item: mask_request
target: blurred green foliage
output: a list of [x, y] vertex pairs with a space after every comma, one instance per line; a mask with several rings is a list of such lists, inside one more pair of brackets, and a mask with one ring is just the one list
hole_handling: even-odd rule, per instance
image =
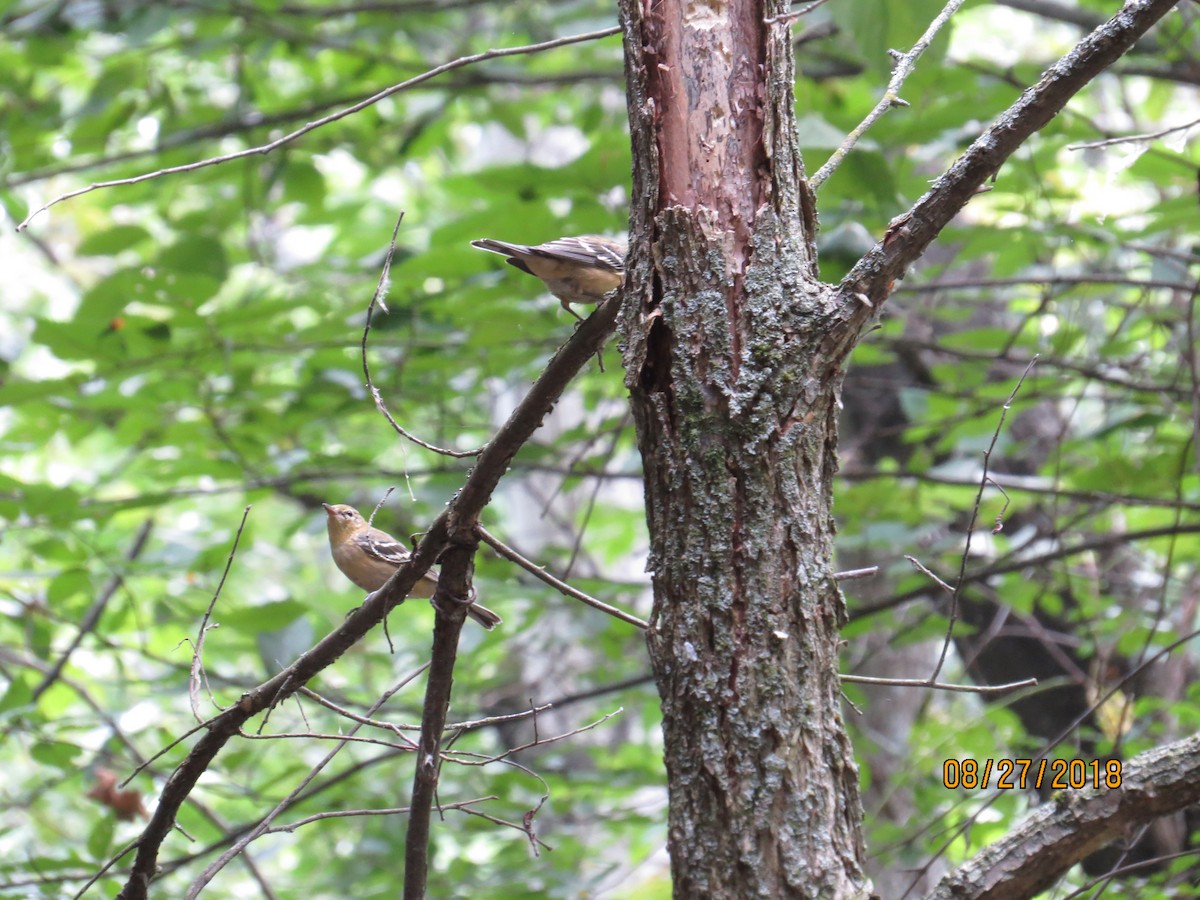
[[[71, 893], [139, 830], [86, 797], [100, 768], [126, 775], [193, 727], [186, 694], [197, 628], [222, 576], [245, 506], [251, 509], [204, 645], [204, 715], [291, 662], [361, 600], [327, 559], [321, 500], [370, 508], [394, 488], [376, 521], [398, 535], [420, 531], [452, 496], [471, 462], [435, 455], [395, 436], [365, 391], [360, 352], [365, 318], [396, 217], [404, 212], [383, 315], [375, 318], [368, 349], [374, 380], [396, 421], [431, 444], [463, 450], [483, 445], [573, 325], [535, 281], [468, 246], [474, 237], [536, 242], [565, 234], [626, 231], [630, 165], [619, 36], [453, 70], [273, 150], [182, 173], [93, 191], [54, 206], [19, 237], [10, 227], [56, 194], [256, 147], [453, 58], [614, 25], [613, 5], [600, 2], [444, 3], [403, 0], [377, 8], [261, 1], [218, 5], [19, 3], [5, 8], [0, 56], [0, 200], [6, 217], [0, 301], [0, 650], [5, 684], [0, 703], [0, 889], [17, 897]], [[885, 368], [919, 349], [929, 376], [903, 384], [903, 417], [879, 434], [849, 423], [836, 510], [846, 557], [885, 565], [885, 587], [868, 600], [849, 582], [851, 609], [886, 609], [851, 624], [853, 637], [896, 631], [896, 643], [938, 640], [946, 620], [935, 611], [901, 628], [885, 596], [929, 587], [901, 561], [908, 552], [952, 580], [980, 479], [979, 463], [1024, 363], [1039, 353], [1010, 418], [1047, 424], [1002, 432], [992, 467], [1027, 479], [1004, 514], [1018, 525], [976, 548], [980, 566], [1037, 553], [1051, 532], [1063, 544], [1116, 530], [1157, 532], [1154, 541], [1133, 542], [1122, 563], [1156, 588], [1119, 600], [1094, 553], [1065, 559], [1051, 576], [988, 583], [1015, 611], [1060, 610], [1086, 639], [1135, 659], [1162, 636], [1162, 615], [1196, 574], [1193, 294], [1138, 283], [1194, 280], [1194, 142], [1073, 151], [1071, 144], [1170, 124], [1176, 84], [1132, 76], [1106, 78], [1024, 148], [901, 286], [882, 325], [855, 353], [868, 392], [892, 381]], [[639, 631], [572, 603], [485, 551], [477, 557], [477, 592], [507, 620], [495, 634], [464, 633], [452, 720], [569, 701], [537, 722], [542, 739], [621, 713], [595, 729], [485, 766], [445, 765], [441, 801], [495, 796], [478, 809], [510, 823], [539, 808], [533, 827], [549, 847], [535, 857], [522, 831], [452, 810], [434, 827], [432, 897], [669, 897], [658, 704]], [[639, 465], [615, 344], [585, 372], [514, 467], [484, 518], [491, 531], [602, 599], [649, 616]], [[1079, 31], [1060, 22], [1016, 50], [1029, 20], [974, 6], [935, 45], [901, 93], [913, 106], [887, 115], [819, 194], [824, 234], [849, 225], [874, 240]], [[833, 35], [798, 48], [801, 145], [811, 172], [877, 100], [891, 65], [885, 49], [911, 46], [940, 4], [849, 2], [813, 14]], [[1026, 739], [1004, 706], [936, 696], [913, 725], [904, 766], [922, 831], [868, 811], [871, 844], [907, 862], [926, 859], [983, 798], [955, 796], [937, 784], [942, 758], [995, 756]], [[246, 736], [219, 757], [164, 853], [164, 895], [177, 895], [230, 839], [287, 795], [331, 744], [318, 738], [269, 742]], [[250, 854], [278, 896], [394, 896], [402, 869], [403, 815], [328, 819], [252, 844]], [[391, 616], [395, 653], [375, 634], [322, 676], [313, 690], [358, 712], [426, 659], [433, 614], [416, 601]], [[363, 742], [347, 747], [289, 815], [405, 806], [412, 753]], [[275, 709], [262, 733], [338, 733], [347, 723], [308, 699]], [[533, 739], [529, 722], [471, 730], [453, 746], [474, 762]], [[1008, 795], [951, 855], [956, 860], [1005, 831], [1026, 804]], [[189, 741], [157, 758], [131, 782], [151, 803]], [[104, 611], [49, 689], [34, 695], [100, 597]], [[419, 677], [376, 716], [394, 722], [420, 721]], [[245, 893], [255, 875], [236, 863], [217, 877], [215, 896]], [[857, 255], [840, 243], [821, 261], [824, 278], [840, 278]], [[1138, 747], [1162, 740], [1171, 716], [1138, 718]], [[1005, 501], [990, 489], [980, 519], [988, 528]], [[860, 735], [864, 784], [871, 780], [870, 735]], [[958, 279], [983, 283], [931, 292], [921, 285]], [[131, 557], [135, 533], [153, 522], [145, 548]], [[94, 890], [115, 894], [120, 866]]]

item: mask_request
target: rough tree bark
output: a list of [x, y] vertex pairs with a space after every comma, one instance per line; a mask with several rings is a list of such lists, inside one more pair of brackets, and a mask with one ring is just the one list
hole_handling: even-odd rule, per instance
[[786, 0], [624, 0], [621, 4], [634, 165], [631, 244], [621, 325], [626, 376], [643, 459], [655, 604], [647, 641], [663, 705], [665, 757], [669, 784], [669, 840], [675, 896], [688, 898], [861, 897], [867, 894], [857, 773], [838, 707], [837, 646], [845, 606], [832, 576], [832, 481], [836, 468], [836, 417], [842, 362], [906, 269], [1012, 153], [1172, 7], [1174, 0], [1131, 0], [1050, 69], [988, 128], [835, 289], [818, 281], [815, 250], [816, 210], [796, 148], [790, 27]]
[[622, 328], [626, 370], [644, 465], [655, 602], [649, 645], [664, 710], [666, 761], [670, 786], [669, 832], [676, 897], [855, 897], [867, 894], [856, 767], [840, 714], [836, 650], [845, 607], [832, 575], [832, 498], [842, 346], [828, 337], [847, 328], [816, 272], [814, 208], [795, 145], [790, 27], [764, 21], [787, 11], [787, 2], [688, 3], [629, 0], [623, 6], [634, 165], [633, 240]]

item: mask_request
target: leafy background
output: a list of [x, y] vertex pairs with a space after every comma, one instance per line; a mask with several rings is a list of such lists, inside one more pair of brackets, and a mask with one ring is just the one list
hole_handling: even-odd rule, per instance
[[[254, 147], [453, 58], [612, 26], [615, 8], [599, 2], [304, 4], [262, 1], [160, 4], [15, 2], [2, 11], [0, 122], [3, 284], [0, 288], [0, 668], [5, 684], [0, 706], [0, 890], [18, 897], [72, 893], [140, 829], [87, 796], [102, 769], [125, 776], [193, 727], [186, 690], [196, 634], [247, 515], [202, 654], [212, 702], [228, 705], [331, 629], [360, 599], [327, 558], [321, 500], [371, 508], [394, 487], [376, 523], [406, 535], [431, 522], [470, 466], [397, 439], [364, 391], [360, 353], [364, 320], [397, 215], [404, 213], [386, 303], [369, 336], [373, 377], [396, 420], [429, 442], [463, 451], [483, 444], [573, 325], [536, 283], [468, 245], [480, 236], [534, 242], [564, 234], [625, 232], [630, 168], [619, 36], [458, 68], [263, 155], [81, 195], [42, 214], [19, 236], [11, 226], [62, 192]], [[1077, 143], [1183, 125], [1197, 119], [1195, 11], [1184, 9], [1031, 142], [900, 287], [887, 316], [854, 355], [836, 507], [843, 567], [881, 565], [880, 579], [846, 584], [852, 611], [844, 669], [859, 671], [891, 649], [928, 675], [946, 625], [946, 604], [904, 554], [954, 579], [988, 447], [1009, 496], [985, 490], [968, 569], [1031, 561], [975, 582], [982, 596], [1020, 615], [1055, 614], [1074, 651], [1096, 664], [1077, 679], [1094, 689], [1114, 658], [1122, 672], [1195, 627], [1197, 468], [1194, 333], [1197, 150], [1189, 130], [1111, 147], [1071, 149]], [[669, 897], [657, 704], [639, 631], [563, 598], [485, 551], [478, 556], [477, 592], [506, 619], [497, 633], [465, 632], [451, 717], [464, 720], [558, 702], [536, 725], [542, 739], [618, 714], [591, 730], [487, 766], [446, 765], [441, 801], [495, 796], [478, 808], [513, 823], [548, 794], [534, 825], [550, 848], [535, 857], [521, 832], [452, 810], [435, 830], [433, 896]], [[902, 92], [912, 106], [890, 112], [821, 191], [822, 275], [834, 281], [987, 123], [1081, 34], [1080, 25], [975, 3], [938, 39]], [[608, 348], [520, 456], [484, 520], [497, 535], [604, 601], [649, 615], [638, 461], [615, 347]], [[898, 703], [849, 685], [876, 872], [950, 864], [1003, 833], [1037, 797], [947, 791], [940, 782], [943, 759], [1015, 755], [1040, 745], [1008, 703], [908, 691]], [[796, 24], [802, 149], [812, 171], [875, 104], [889, 73], [888, 47], [910, 47], [941, 4], [834, 1]], [[214, 895], [393, 896], [402, 863], [403, 815], [336, 818], [258, 841], [209, 888]], [[245, 739], [220, 757], [165, 855], [164, 893], [175, 895], [245, 826], [289, 794], [330, 747], [327, 738]], [[395, 653], [380, 634], [358, 646], [312, 687], [360, 713], [425, 660], [433, 614], [416, 601], [391, 616]], [[366, 742], [348, 747], [308, 788], [291, 816], [405, 805], [412, 754]], [[1128, 755], [1198, 727], [1196, 690], [1186, 677], [1173, 688], [1126, 690], [1126, 723], [1077, 738]], [[337, 733], [345, 721], [307, 699], [276, 709], [261, 733]], [[529, 722], [471, 730], [454, 749], [489, 757], [533, 738]], [[150, 803], [183, 750], [170, 748], [131, 783]], [[419, 677], [379, 713], [393, 723], [420, 720]], [[1100, 536], [1117, 540], [1043, 563], [1038, 555]], [[1033, 355], [1039, 356], [999, 431], [1001, 410]], [[970, 652], [961, 646], [944, 677], [967, 680]], [[1182, 678], [1193, 666], [1186, 644], [1167, 658]], [[1078, 18], [1100, 20], [1111, 4], [1079, 3]], [[120, 879], [108, 875], [91, 890], [113, 895]], [[61, 677], [47, 674], [79, 637]]]

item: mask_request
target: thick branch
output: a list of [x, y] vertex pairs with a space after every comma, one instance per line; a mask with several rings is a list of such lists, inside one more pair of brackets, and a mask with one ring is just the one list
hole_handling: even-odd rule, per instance
[[932, 900], [1019, 900], [1040, 894], [1054, 883], [1073, 865], [1130, 829], [1200, 801], [1200, 734], [1144, 753], [1123, 765], [1118, 778], [1120, 788], [1078, 791], [1068, 790], [1057, 793], [1052, 801], [1037, 808], [1018, 826], [940, 882], [929, 896]]

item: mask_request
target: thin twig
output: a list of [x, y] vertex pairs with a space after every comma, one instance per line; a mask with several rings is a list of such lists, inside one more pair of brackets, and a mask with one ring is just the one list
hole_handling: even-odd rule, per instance
[[644, 620], [600, 601], [549, 574], [544, 568], [529, 560], [494, 536], [481, 525], [476, 525], [476, 530], [482, 540], [504, 557], [515, 563], [541, 580], [550, 585], [564, 595], [570, 597], [643, 630], [647, 630], [649, 626]]
[[1188, 130], [1200, 124], [1200, 118], [1184, 124], [1155, 132], [1131, 135], [1123, 137], [1112, 138], [1094, 142], [1073, 144], [1067, 145], [1066, 150], [1096, 149], [1126, 143], [1146, 142], [1167, 136], [1174, 133]]
[[175, 747], [181, 744], [193, 735], [206, 730], [212, 720], [208, 720], [194, 726], [168, 743], [148, 758], [137, 765], [126, 779], [117, 786], [123, 789], [139, 774], [153, 763], [164, 756]]
[[251, 507], [247, 505], [244, 510], [220, 580], [200, 623], [192, 657], [188, 690], [190, 704], [196, 721], [201, 723], [203, 719], [200, 713], [198, 699], [199, 685], [203, 674], [202, 654], [206, 634], [210, 627], [208, 623], [230, 572]]
[[768, 25], [775, 24], [784, 24], [791, 25], [796, 21], [812, 12], [830, 0], [813, 0], [800, 9], [774, 16], [764, 19], [764, 23]]
[[73, 900], [83, 897], [91, 886], [97, 882], [103, 875], [129, 853], [136, 848], [138, 840], [134, 840], [119, 850], [104, 863], [80, 888], [73, 896]]
[[837, 582], [864, 579], [877, 575], [880, 569], [878, 565], [833, 573], [833, 579]]
[[844, 682], [888, 686], [924, 688], [952, 692], [987, 694], [995, 694], [1007, 692], [1021, 688], [1035, 686], [1039, 683], [1036, 677], [999, 685], [971, 685], [939, 682], [928, 680], [865, 676], [848, 674], [842, 674], [838, 677]]
[[1008, 413], [1025, 379], [1032, 370], [1038, 358], [1036, 354], [1021, 374], [1002, 408], [1000, 417], [988, 446], [983, 455], [983, 469], [970, 520], [967, 527], [964, 546], [960, 559], [960, 567], [951, 599], [951, 607], [945, 637], [937, 664], [929, 680], [934, 682], [941, 670], [948, 652], [957, 618], [960, 596], [966, 581], [966, 569], [969, 559], [972, 539], [983, 497], [989, 478], [989, 467], [991, 455], [995, 448]]
[[936, 583], [940, 587], [949, 594], [954, 595], [955, 591], [954, 587], [950, 585], [934, 573], [914, 557], [909, 555], [905, 555], [905, 559], [909, 561], [912, 565]]
[[950, 0], [907, 54], [901, 54], [891, 50], [896, 63], [884, 95], [866, 117], [846, 138], [830, 157], [810, 179], [811, 188], [816, 191], [840, 165], [862, 136], [892, 107], [910, 105], [899, 97], [900, 88], [913, 71], [917, 60], [927, 48], [937, 34], [965, 0]]
[[33, 218], [61, 202], [99, 189], [136, 184], [168, 175], [191, 171], [248, 157], [267, 154], [292, 141], [319, 128], [361, 111], [395, 94], [436, 77], [446, 72], [495, 58], [535, 53], [577, 43], [600, 39], [619, 33], [619, 25], [581, 34], [571, 35], [540, 43], [508, 48], [493, 49], [455, 59], [383, 90], [342, 110], [308, 123], [302, 127], [266, 144], [182, 165], [170, 167], [128, 178], [93, 183], [83, 188], [60, 195], [34, 210], [17, 226], [17, 231], [25, 230]]
[[242, 731], [239, 736], [248, 740], [268, 741], [275, 740], [294, 740], [299, 739], [319, 741], [345, 741], [350, 743], [367, 744], [384, 747], [390, 750], [411, 753], [417, 749], [416, 744], [407, 738], [402, 738], [402, 742], [386, 740], [382, 738], [351, 735], [344, 733], [327, 733], [311, 730], [300, 732], [253, 733]]
[[[336, 713], [353, 721], [384, 730], [390, 731], [398, 735], [406, 731], [419, 731], [421, 726], [416, 724], [386, 722], [360, 715], [339, 705], [306, 687], [301, 687], [298, 692]], [[461, 732], [519, 721], [549, 710], [556, 707], [554, 703], [546, 703], [521, 712], [487, 717], [455, 723], [448, 723], [445, 727], [446, 731]], [[422, 668], [428, 668], [427, 662]]]
[[1190, 284], [1172, 279], [1153, 279], [1141, 278], [1129, 273], [1097, 272], [1089, 274], [1069, 275], [1055, 274], [1051, 275], [1018, 277], [948, 278], [922, 283], [896, 285], [895, 293], [927, 293], [945, 290], [990, 290], [1006, 287], [1020, 287], [1028, 285], [1062, 286], [1067, 287], [1101, 285], [1126, 286], [1141, 289], [1190, 290]]
[[408, 440], [435, 453], [454, 458], [463, 458], [477, 456], [482, 448], [469, 451], [457, 451], [432, 445], [410, 433], [396, 422], [387, 407], [371, 376], [368, 353], [368, 341], [375, 310], [379, 306], [386, 314], [387, 308], [383, 298], [387, 291], [390, 268], [396, 249], [396, 242], [399, 229], [404, 217], [404, 211], [397, 218], [376, 287], [367, 309], [365, 322], [361, 343], [361, 358], [365, 384], [376, 407], [398, 434]]
[[[1169, 854], [1159, 854], [1149, 858], [1111, 868], [1102, 875], [1094, 878], [1070, 893], [1063, 896], [1060, 900], [1072, 900], [1087, 895], [1091, 897], [1100, 897], [1101, 893], [1090, 893], [1097, 885], [1106, 887], [1117, 879], [1143, 869], [1152, 867], [1157, 870], [1166, 862], [1200, 854], [1200, 848], [1190, 848]], [[1127, 852], [1135, 847], [1141, 848], [1140, 842], [1134, 841], [1125, 842]]]
[[[541, 737], [536, 732], [532, 741], [510, 748], [499, 754], [488, 756], [481, 756], [475, 753], [464, 754], [454, 751], [447, 751], [446, 757], [454, 760], [464, 765], [483, 766], [493, 763], [506, 760], [513, 755], [519, 752], [536, 747], [559, 742], [578, 735], [595, 729], [609, 720], [625, 712], [622, 706], [617, 709], [588, 724], [564, 733], [548, 737]], [[472, 759], [463, 757], [477, 757]]]
[[524, 827], [515, 823], [493, 816], [471, 808], [463, 808], [462, 812], [482, 818], [494, 824], [506, 827], [510, 827], [525, 833], [531, 842], [536, 842], [537, 846], [552, 852], [554, 848], [547, 844], [535, 835], [529, 827], [529, 823]]
[[[275, 826], [265, 830], [263, 834], [292, 833], [302, 826], [327, 819], [366, 816], [377, 816], [400, 815], [410, 813], [410, 807], [396, 807], [392, 808], [342, 810], [333, 810], [311, 815], [285, 825]], [[484, 802], [499, 799], [495, 794], [488, 796], [441, 805], [440, 810], [461, 810], [465, 807]]]

